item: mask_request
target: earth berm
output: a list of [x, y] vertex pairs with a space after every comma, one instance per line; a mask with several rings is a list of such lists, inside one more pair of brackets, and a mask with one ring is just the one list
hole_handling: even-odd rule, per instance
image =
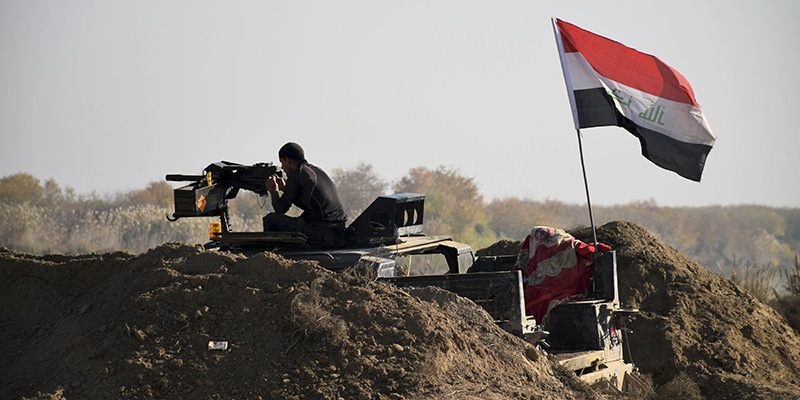
[[[344, 273], [329, 272], [312, 262], [290, 261], [269, 252], [247, 257], [171, 242], [139, 255], [122, 252], [70, 256], [57, 254], [35, 256], [0, 248], [0, 348], [4, 361], [0, 366], [0, 399], [258, 399], [609, 399], [621, 396], [586, 385], [526, 343], [498, 328], [483, 310], [470, 301], [437, 288], [399, 289], [374, 279], [356, 267]], [[639, 393], [639, 397], [665, 398], [679, 393], [684, 399], [800, 399], [800, 336], [773, 310], [721, 276], [708, 271], [674, 249], [663, 244], [638, 225], [614, 221], [597, 229], [598, 240], [617, 250], [622, 304], [642, 310], [626, 336], [630, 358], [658, 389], [657, 393]], [[494, 246], [515, 253], [520, 243], [503, 241]], [[580, 240], [591, 241], [589, 229], [571, 232]], [[227, 341], [227, 349], [209, 349], [209, 341]]]

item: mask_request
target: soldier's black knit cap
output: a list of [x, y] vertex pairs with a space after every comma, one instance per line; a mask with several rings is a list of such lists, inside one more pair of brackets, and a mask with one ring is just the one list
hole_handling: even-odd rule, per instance
[[289, 142], [282, 146], [278, 153], [279, 159], [286, 157], [299, 161], [305, 160], [304, 151], [302, 147], [298, 144], [293, 142]]

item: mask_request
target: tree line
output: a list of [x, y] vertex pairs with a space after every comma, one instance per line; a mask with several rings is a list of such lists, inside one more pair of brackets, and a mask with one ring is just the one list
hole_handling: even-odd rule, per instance
[[[52, 179], [42, 182], [26, 172], [0, 178], [0, 222], [4, 228], [0, 233], [0, 246], [36, 254], [54, 252], [67, 254], [123, 250], [138, 253], [168, 241], [202, 243], [207, 242], [209, 218], [184, 218], [172, 224], [164, 216], [173, 212], [173, 188], [165, 181], [150, 182], [145, 188], [112, 195], [78, 194], [72, 189], [62, 187]], [[363, 163], [349, 169], [337, 168], [331, 172], [351, 222], [379, 195], [406, 192], [426, 194], [424, 230], [429, 235], [448, 235], [479, 250], [501, 239], [522, 240], [536, 224], [569, 229], [585, 225], [589, 215], [585, 205], [569, 204], [554, 200], [535, 200], [510, 197], [486, 201], [474, 180], [455, 169], [419, 167], [410, 169], [401, 179], [391, 182], [378, 175], [371, 165]], [[662, 241], [697, 261], [706, 268], [729, 276], [744, 265], [770, 266], [776, 270], [793, 270], [800, 243], [800, 209], [751, 205], [692, 207], [661, 207], [653, 200], [622, 205], [592, 206], [597, 226], [616, 220], [624, 220], [641, 225]], [[240, 232], [261, 230], [261, 217], [271, 210], [269, 200], [248, 192], [241, 192], [231, 203], [232, 227]]]

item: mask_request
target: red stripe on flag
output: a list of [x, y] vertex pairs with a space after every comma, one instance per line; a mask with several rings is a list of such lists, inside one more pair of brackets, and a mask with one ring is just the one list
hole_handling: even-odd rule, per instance
[[568, 53], [576, 52], [580, 53], [596, 72], [606, 78], [650, 94], [673, 101], [690, 104], [698, 107], [691, 86], [685, 77], [656, 57], [641, 52], [558, 19], [557, 24], [561, 34], [564, 51]]

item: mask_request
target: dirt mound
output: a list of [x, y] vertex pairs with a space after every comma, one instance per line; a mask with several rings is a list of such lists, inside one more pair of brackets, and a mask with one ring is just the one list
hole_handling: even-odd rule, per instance
[[[602, 398], [522, 341], [499, 329], [484, 311], [468, 300], [435, 288], [401, 290], [373, 279], [356, 268], [347, 273], [332, 273], [311, 262], [293, 262], [267, 252], [247, 258], [171, 242], [141, 255], [121, 253], [34, 256], [0, 249], [0, 348], [5, 360], [0, 366], [0, 398], [94, 399], [107, 398], [419, 399]], [[691, 393], [687, 385], [707, 398], [800, 399], [800, 337], [773, 311], [723, 277], [709, 272], [633, 223], [613, 222], [598, 229], [598, 239], [617, 250], [622, 304], [641, 309], [639, 317], [628, 325], [635, 333], [626, 335], [632, 361], [666, 393]], [[520, 243], [506, 242], [493, 245], [495, 254], [516, 253]], [[227, 350], [208, 350], [209, 341], [227, 341]], [[589, 229], [572, 232], [580, 240], [591, 241]]]
[[[31, 398], [136, 398], [391, 399], [485, 399], [530, 398], [577, 399], [597, 397], [568, 372], [559, 369], [529, 345], [499, 329], [482, 309], [466, 299], [432, 288], [403, 291], [357, 272], [334, 274], [311, 262], [292, 262], [267, 252], [247, 258], [180, 244], [165, 244], [144, 254], [115, 253], [74, 256], [53, 255], [38, 257], [0, 249], [0, 300], [3, 304], [0, 349], [4, 355], [0, 399]], [[209, 350], [209, 341], [227, 341], [226, 350]]]
[[[643, 228], [635, 224], [616, 221], [597, 228], [598, 241], [610, 245], [616, 252], [619, 274], [620, 299], [624, 306], [637, 308], [641, 311], [635, 320], [626, 325], [635, 333], [626, 335], [626, 359], [635, 363], [642, 373], [652, 376], [655, 384], [663, 388], [658, 393], [664, 398], [677, 387], [698, 386], [702, 396], [707, 398], [756, 399], [799, 399], [800, 392], [800, 337], [774, 309], [762, 303], [724, 277], [708, 271], [672, 247], [664, 245]], [[500, 241], [487, 248], [479, 250], [477, 254], [488, 255], [515, 254], [523, 242]], [[570, 232], [578, 239], [588, 243], [592, 242], [592, 232], [588, 227]]]
[[[612, 222], [597, 229], [598, 241], [610, 245], [617, 253], [620, 295], [623, 305], [637, 308], [641, 311], [637, 319], [628, 325], [635, 333], [626, 335], [633, 361], [643, 373], [652, 375], [657, 386], [666, 383], [685, 373], [699, 385], [702, 394], [708, 398], [800, 399], [800, 336], [771, 308], [720, 275], [710, 272], [673, 248], [662, 244], [642, 227], [626, 222]], [[576, 238], [587, 242], [593, 241], [590, 228], [572, 232]]]

